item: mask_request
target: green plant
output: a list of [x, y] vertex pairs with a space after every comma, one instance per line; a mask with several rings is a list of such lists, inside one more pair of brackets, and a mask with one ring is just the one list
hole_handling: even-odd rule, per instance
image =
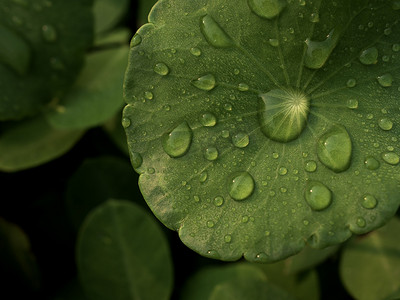
[[[28, 297], [42, 299], [350, 299], [398, 299], [400, 290], [400, 244], [397, 238], [400, 222], [396, 214], [400, 198], [399, 126], [400, 114], [400, 2], [396, 0], [341, 1], [303, 0], [191, 0], [160, 0], [152, 9], [146, 25], [146, 16], [155, 1], [102, 0], [89, 1], [37, 0], [4, 0], [0, 10], [0, 85], [3, 91], [0, 100], [0, 176], [6, 199], [0, 201], [0, 280], [4, 299]], [[124, 80], [124, 98], [127, 104], [123, 112], [122, 85]], [[159, 226], [152, 213], [166, 226]]]

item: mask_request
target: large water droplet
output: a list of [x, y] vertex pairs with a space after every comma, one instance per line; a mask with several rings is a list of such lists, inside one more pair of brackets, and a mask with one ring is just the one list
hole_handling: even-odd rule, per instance
[[372, 47], [365, 50], [361, 52], [359, 59], [362, 64], [368, 65], [375, 64], [377, 61], [379, 53], [376, 47]]
[[55, 42], [57, 39], [57, 32], [54, 26], [46, 24], [42, 26], [42, 35], [44, 40], [48, 42]]
[[216, 125], [217, 121], [216, 116], [210, 113], [206, 113], [202, 115], [200, 120], [202, 125], [206, 127], [212, 127]]
[[214, 198], [214, 205], [218, 207], [222, 206], [224, 202], [224, 198], [220, 196], [218, 196]]
[[393, 76], [390, 74], [384, 74], [384, 75], [377, 77], [378, 83], [383, 87], [388, 87], [392, 86], [393, 80]]
[[167, 65], [163, 63], [157, 63], [154, 68], [154, 71], [158, 74], [164, 76], [165, 76], [169, 73], [169, 69]]
[[135, 152], [131, 152], [130, 155], [130, 160], [132, 165], [135, 169], [140, 167], [142, 165], [143, 161], [143, 159], [140, 153]]
[[316, 211], [320, 211], [325, 209], [331, 204], [332, 200], [332, 194], [330, 190], [323, 184], [317, 181], [312, 181], [307, 184], [307, 187], [305, 193], [305, 197], [306, 201], [311, 208]]
[[377, 161], [374, 157], [370, 156], [365, 159], [364, 163], [367, 168], [367, 169], [371, 170], [375, 170], [379, 168], [380, 164], [379, 161]]
[[339, 35], [338, 31], [334, 29], [327, 36], [326, 40], [318, 42], [319, 41], [312, 41], [309, 37], [305, 42], [307, 46], [307, 50], [304, 62], [305, 66], [311, 69], [318, 69], [322, 67], [325, 63], [336, 46], [339, 39]]
[[31, 53], [29, 45], [18, 35], [4, 26], [0, 25], [0, 63], [2, 63], [13, 69], [14, 71], [20, 75], [24, 75], [27, 73], [30, 63], [31, 57]]
[[241, 132], [236, 134], [232, 137], [232, 142], [234, 145], [235, 146], [239, 148], [245, 148], [249, 143], [249, 136], [245, 133]]
[[202, 50], [196, 47], [194, 47], [190, 49], [191, 54], [195, 56], [200, 56], [202, 52], [200, 51]]
[[349, 99], [347, 102], [347, 107], [350, 109], [357, 109], [359, 104], [358, 101], [359, 100], [353, 99]]
[[215, 88], [216, 84], [216, 81], [214, 75], [210, 74], [207, 74], [191, 81], [191, 84], [197, 88], [202, 90], [209, 91]]
[[221, 27], [211, 16], [207, 15], [201, 19], [201, 31], [206, 39], [208, 43], [215, 47], [220, 48], [224, 48], [228, 47], [233, 46], [233, 42], [227, 34]]
[[317, 147], [317, 153], [320, 160], [325, 166], [329, 168], [335, 172], [342, 172], [348, 169], [351, 161], [352, 147], [351, 139], [347, 131], [343, 126], [339, 125], [335, 125], [328, 131], [318, 140]]
[[230, 182], [229, 191], [229, 195], [235, 200], [239, 201], [247, 199], [253, 192], [254, 190], [255, 185], [253, 177], [247, 172], [240, 172], [242, 173], [237, 173], [233, 175], [231, 180]]
[[265, 94], [260, 94], [259, 109], [259, 117], [262, 132], [269, 138], [275, 141], [282, 142], [288, 142], [297, 138], [305, 128], [309, 111], [309, 100], [301, 93], [296, 91], [275, 89]]
[[142, 37], [139, 34], [135, 34], [132, 39], [130, 45], [131, 49], [132, 48], [139, 45], [142, 41]]
[[400, 160], [399, 156], [395, 153], [391, 152], [387, 152], [383, 154], [382, 153], [382, 157], [385, 162], [392, 165], [396, 165], [399, 164]]
[[214, 147], [210, 147], [205, 150], [205, 158], [210, 161], [213, 161], [217, 159], [219, 154], [217, 149]]
[[384, 118], [380, 120], [379, 119], [378, 125], [379, 123], [379, 127], [383, 130], [387, 131], [392, 129], [393, 127], [393, 123], [390, 119]]
[[317, 168], [317, 165], [315, 161], [308, 161], [305, 166], [305, 170], [308, 172], [315, 172]]
[[188, 151], [192, 141], [192, 135], [193, 135], [192, 131], [187, 123], [188, 122], [183, 122], [174, 129], [168, 134], [164, 135], [162, 138], [162, 145], [165, 152], [170, 156], [174, 158], [180, 157], [184, 155]]
[[248, 0], [248, 4], [252, 11], [257, 15], [263, 18], [271, 19], [279, 15], [284, 8], [285, 8], [287, 4], [286, 0]]
[[364, 208], [368, 209], [372, 209], [376, 207], [377, 205], [377, 199], [373, 196], [369, 194], [366, 194], [362, 199], [361, 204]]

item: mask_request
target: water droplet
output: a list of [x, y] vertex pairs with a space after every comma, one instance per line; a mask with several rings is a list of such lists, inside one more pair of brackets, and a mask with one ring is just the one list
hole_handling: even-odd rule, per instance
[[271, 19], [279, 15], [284, 8], [285, 8], [287, 4], [285, 0], [248, 0], [248, 4], [252, 11], [257, 15], [263, 18]]
[[215, 116], [216, 115], [214, 115], [210, 113], [206, 113], [202, 115], [200, 120], [202, 125], [206, 127], [212, 127], [216, 125], [217, 124], [217, 120]]
[[353, 99], [349, 99], [347, 102], [347, 107], [350, 109], [357, 109], [359, 104], [358, 101], [359, 100]]
[[318, 23], [320, 20], [319, 13], [312, 13], [310, 16], [310, 21], [313, 23]]
[[369, 194], [366, 194], [362, 199], [361, 205], [365, 208], [368, 209], [372, 209], [376, 207], [377, 205], [377, 199], [373, 196]]
[[229, 103], [225, 103], [224, 105], [224, 109], [227, 111], [232, 111], [233, 108], [231, 104]]
[[138, 34], [135, 34], [132, 39], [130, 45], [131, 48], [138, 46], [142, 41], [142, 37]]
[[376, 47], [372, 47], [365, 50], [361, 52], [359, 59], [362, 64], [367, 65], [375, 64], [377, 62], [379, 53]]
[[287, 174], [288, 170], [284, 167], [280, 167], [278, 171], [279, 175], [283, 176]]
[[142, 157], [139, 153], [135, 152], [131, 152], [130, 156], [130, 160], [132, 165], [135, 169], [140, 167], [142, 165], [143, 161]]
[[358, 227], [363, 228], [366, 226], [366, 222], [364, 218], [361, 217], [357, 218], [357, 219], [356, 223]]
[[157, 63], [154, 68], [154, 71], [158, 74], [164, 76], [165, 76], [169, 73], [169, 69], [167, 65], [163, 63]]
[[170, 133], [163, 135], [162, 140], [162, 146], [165, 152], [171, 157], [175, 158], [180, 157], [187, 153], [191, 144], [192, 140], [192, 135], [193, 135], [192, 131], [187, 123], [188, 122], [183, 122], [170, 132]]
[[225, 235], [224, 240], [226, 243], [230, 243], [232, 239], [231, 235]]
[[391, 28], [387, 28], [384, 30], [384, 34], [386, 35], [390, 35], [392, 32]]
[[129, 118], [125, 117], [122, 119], [122, 125], [124, 128], [128, 128], [131, 124], [131, 120]]
[[211, 16], [207, 15], [202, 18], [201, 23], [201, 31], [209, 44], [217, 48], [224, 48], [233, 46], [233, 43], [231, 39], [227, 34], [221, 27]]
[[331, 204], [332, 200], [332, 194], [330, 190], [323, 184], [317, 181], [312, 181], [307, 184], [307, 187], [305, 193], [305, 197], [306, 201], [311, 208], [316, 211], [320, 211], [325, 209]]
[[228, 130], [224, 130], [221, 132], [221, 136], [224, 138], [228, 138], [230, 134]]
[[147, 171], [148, 171], [149, 174], [154, 174], [155, 173], [155, 169], [151, 167], [149, 167]]
[[308, 161], [305, 166], [305, 170], [308, 172], [315, 172], [317, 168], [317, 165], [315, 161]]
[[274, 47], [278, 47], [279, 46], [279, 42], [278, 39], [271, 39], [273, 38], [269, 39], [269, 41], [270, 45]]
[[57, 32], [54, 26], [46, 24], [42, 26], [42, 35], [44, 40], [48, 42], [55, 42], [57, 39]]
[[370, 156], [368, 157], [364, 160], [364, 163], [367, 169], [371, 170], [375, 170], [378, 169], [380, 165], [379, 161], [377, 161], [374, 157]]
[[400, 160], [399, 156], [395, 153], [391, 152], [387, 152], [383, 154], [382, 153], [382, 157], [385, 162], [392, 165], [396, 165], [399, 164]]
[[261, 130], [267, 137], [275, 141], [282, 142], [288, 142], [297, 138], [305, 128], [309, 111], [309, 100], [301, 93], [296, 91], [275, 89], [268, 92], [268, 93], [260, 95], [259, 108], [259, 120], [261, 124]]
[[335, 172], [342, 172], [348, 169], [350, 165], [351, 159], [352, 149], [352, 145], [350, 137], [347, 131], [343, 126], [339, 125], [335, 125], [328, 131], [318, 140], [317, 147], [317, 153], [318, 157], [323, 164]]
[[245, 148], [249, 143], [249, 136], [245, 133], [241, 132], [236, 134], [232, 137], [232, 142], [234, 145], [235, 146], [239, 148]]
[[273, 156], [274, 159], [278, 159], [279, 158], [279, 154], [275, 152], [274, 152], [272, 156]]
[[207, 227], [209, 228], [213, 228], [215, 225], [216, 224], [212, 221], [207, 221]]
[[378, 123], [381, 129], [387, 131], [392, 129], [393, 127], [393, 123], [390, 119], [384, 118], [380, 120], [379, 121]]
[[216, 84], [216, 82], [215, 77], [211, 74], [207, 74], [191, 81], [191, 84], [197, 88], [202, 90], [209, 91], [215, 88]]
[[218, 155], [218, 150], [214, 147], [210, 147], [205, 150], [205, 158], [210, 161], [213, 161], [217, 159], [219, 154]]
[[395, 53], [396, 52], [400, 51], [400, 44], [393, 44], [392, 49]]
[[393, 80], [393, 76], [390, 74], [384, 74], [384, 75], [377, 77], [378, 83], [383, 87], [388, 87], [392, 86]]
[[247, 172], [241, 172], [233, 175], [231, 181], [230, 179], [229, 194], [234, 200], [240, 201], [246, 199], [253, 193], [255, 185], [253, 177]]
[[350, 79], [346, 82], [346, 86], [350, 88], [351, 88], [355, 87], [357, 83], [355, 79], [352, 78]]
[[196, 203], [200, 202], [200, 197], [199, 197], [195, 195], [193, 198]]
[[200, 182], [203, 183], [207, 180], [208, 176], [208, 173], [205, 171], [201, 173], [199, 179]]
[[336, 30], [332, 30], [327, 36], [327, 38], [323, 41], [318, 42], [316, 41], [311, 41], [309, 37], [305, 42], [307, 46], [307, 50], [304, 62], [305, 66], [311, 69], [318, 69], [322, 67], [328, 59], [330, 55], [336, 46], [339, 39], [339, 35]]
[[201, 50], [199, 49], [200, 48], [194, 47], [190, 49], [191, 54], [198, 57], [199, 56], [202, 54]]
[[152, 100], [153, 98], [153, 93], [149, 91], [146, 91], [145, 94], [145, 98], [149, 100]]
[[214, 205], [218, 207], [222, 206], [224, 202], [224, 198], [220, 196], [218, 196], [214, 198]]
[[257, 262], [266, 263], [270, 260], [268, 260], [268, 255], [266, 253], [262, 252], [258, 254], [257, 254], [255, 258], [256, 263]]
[[244, 92], [249, 90], [249, 86], [245, 83], [239, 83], [238, 88], [238, 90]]

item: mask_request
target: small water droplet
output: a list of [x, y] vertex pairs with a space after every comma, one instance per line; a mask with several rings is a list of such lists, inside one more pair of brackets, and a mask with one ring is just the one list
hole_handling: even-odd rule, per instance
[[138, 46], [142, 41], [142, 37], [138, 34], [135, 34], [132, 39], [130, 45], [131, 48]]
[[205, 171], [201, 173], [199, 179], [200, 182], [203, 183], [207, 180], [208, 176], [208, 173]]
[[218, 196], [214, 198], [214, 205], [218, 207], [222, 206], [224, 202], [224, 198], [220, 196]]
[[349, 79], [346, 83], [346, 86], [350, 88], [352, 88], [356, 86], [357, 82], [354, 78]]
[[143, 161], [143, 159], [140, 153], [135, 152], [131, 152], [130, 155], [130, 160], [133, 167], [134, 169], [138, 168], [142, 165]]
[[376, 47], [371, 47], [361, 52], [359, 59], [362, 64], [367, 65], [375, 64], [377, 62], [379, 53]]
[[384, 74], [384, 75], [377, 77], [378, 83], [383, 87], [391, 87], [393, 82], [393, 76], [390, 74]]
[[207, 221], [207, 227], [209, 228], [213, 228], [215, 225], [216, 224], [212, 221]]
[[155, 173], [155, 169], [151, 167], [149, 167], [147, 171], [148, 171], [149, 174], [154, 174]]
[[122, 119], [122, 125], [124, 128], [128, 128], [131, 124], [131, 120], [129, 118], [125, 117]]
[[392, 49], [395, 53], [396, 52], [400, 51], [400, 44], [393, 44]]
[[380, 165], [379, 161], [377, 161], [374, 157], [370, 156], [368, 157], [364, 160], [364, 163], [367, 169], [371, 170], [375, 170], [378, 169]]
[[274, 159], [278, 159], [279, 158], [279, 154], [275, 152], [274, 152], [272, 156], [273, 156]]
[[262, 252], [258, 254], [257, 254], [255, 258], [255, 261], [263, 263], [265, 263], [269, 261], [268, 256], [266, 253]]
[[217, 48], [223, 48], [230, 47], [234, 45], [231, 39], [227, 34], [221, 27], [211, 16], [207, 15], [202, 18], [201, 23], [201, 31], [209, 44]]
[[274, 89], [265, 94], [261, 94], [259, 99], [259, 120], [261, 124], [261, 130], [267, 137], [275, 141], [282, 142], [288, 142], [297, 138], [305, 128], [309, 111], [309, 101], [302, 93], [288, 90], [282, 90]]
[[232, 137], [232, 142], [234, 145], [235, 146], [239, 148], [245, 148], [249, 143], [249, 136], [245, 133], [241, 132], [236, 134]]
[[206, 113], [202, 115], [200, 121], [203, 126], [208, 127], [212, 127], [216, 125], [217, 123], [217, 118], [211, 113]]
[[249, 86], [245, 83], [239, 83], [238, 88], [238, 90], [244, 92], [249, 90]]
[[278, 171], [279, 175], [283, 176], [287, 174], [288, 172], [287, 168], [283, 167], [280, 167]]
[[350, 137], [347, 131], [343, 126], [339, 125], [335, 125], [328, 131], [318, 140], [317, 147], [317, 153], [318, 157], [323, 164], [335, 172], [342, 172], [348, 169], [350, 165], [351, 159], [352, 149], [352, 145]]
[[215, 88], [216, 84], [216, 81], [214, 75], [210, 74], [207, 74], [191, 81], [191, 84], [197, 88], [202, 90], [209, 91]]
[[390, 119], [384, 118], [380, 120], [379, 119], [378, 125], [379, 123], [379, 127], [383, 130], [387, 131], [392, 129], [393, 127], [393, 123]]
[[224, 239], [225, 243], [230, 243], [232, 239], [231, 235], [225, 235]]
[[391, 28], [386, 28], [384, 31], [384, 35], [388, 35], [387, 36], [391, 34], [392, 32]]
[[219, 154], [217, 149], [214, 147], [210, 147], [205, 150], [205, 158], [210, 161], [213, 161], [217, 159]]
[[221, 136], [224, 138], [228, 138], [230, 134], [228, 130], [224, 130], [221, 132]]
[[391, 152], [387, 152], [382, 154], [382, 157], [385, 162], [392, 165], [396, 165], [399, 164], [400, 160], [399, 156], [395, 153]]
[[190, 147], [192, 141], [192, 137], [193, 133], [187, 122], [183, 122], [170, 132], [170, 133], [163, 135], [162, 140], [162, 146], [165, 152], [171, 157], [175, 158], [180, 157], [187, 153]]
[[376, 207], [378, 202], [377, 203], [377, 199], [373, 196], [369, 194], [366, 194], [362, 199], [361, 204], [364, 208], [368, 209], [372, 209]]
[[305, 170], [308, 172], [315, 172], [317, 168], [317, 165], [315, 161], [308, 161], [305, 166]]
[[270, 45], [274, 47], [278, 47], [279, 46], [279, 42], [278, 39], [271, 39], [273, 38], [269, 39], [269, 41]]
[[270, 19], [271, 19], [278, 16], [286, 6], [287, 4], [285, 0], [248, 0], [248, 4], [252, 11], [257, 15], [263, 18]]
[[163, 63], [157, 63], [154, 67], [154, 72], [155, 72], [160, 75], [163, 76], [164, 76], [168, 75], [169, 71], [169, 69], [167, 65]]
[[313, 23], [318, 23], [320, 20], [319, 13], [312, 13], [310, 16], [310, 21]]
[[356, 223], [358, 227], [363, 228], [366, 226], [366, 222], [364, 218], [361, 217], [357, 218], [357, 219]]
[[227, 111], [232, 111], [233, 108], [231, 104], [229, 103], [225, 103], [224, 105], [224, 109]]
[[152, 100], [153, 98], [154, 97], [152, 92], [148, 91], [146, 91], [145, 94], [144, 93], [146, 99], [148, 100]]
[[323, 41], [312, 41], [309, 37], [305, 42], [307, 46], [307, 50], [304, 62], [305, 66], [311, 69], [318, 69], [322, 67], [328, 59], [337, 44], [339, 39], [339, 35], [337, 30], [332, 30], [327, 36], [327, 38]]
[[359, 104], [358, 101], [359, 100], [353, 99], [349, 99], [347, 102], [347, 107], [350, 109], [357, 109]]
[[231, 177], [229, 189], [229, 195], [235, 200], [239, 201], [247, 199], [253, 193], [255, 185], [253, 177], [247, 172], [241, 172], [235, 174]]
[[57, 32], [54, 26], [46, 24], [42, 26], [42, 35], [44, 40], [48, 42], [55, 42], [57, 39]]
[[195, 56], [197, 56], [197, 57], [201, 55], [202, 53], [200, 49], [196, 47], [194, 47], [190, 49], [190, 53]]
[[323, 184], [317, 181], [312, 181], [307, 184], [307, 187], [305, 193], [305, 197], [306, 201], [311, 208], [316, 211], [320, 211], [325, 209], [331, 204], [332, 200], [332, 194], [330, 190]]

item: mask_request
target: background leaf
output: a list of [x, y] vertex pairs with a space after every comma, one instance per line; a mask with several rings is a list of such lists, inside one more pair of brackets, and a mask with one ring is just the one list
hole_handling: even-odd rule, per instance
[[163, 233], [155, 222], [148, 214], [135, 204], [124, 201], [110, 200], [100, 206], [88, 216], [80, 231], [77, 247], [77, 257], [79, 276], [83, 287], [90, 299], [117, 299], [169, 299], [172, 290], [173, 272], [169, 248]]
[[106, 31], [112, 28], [117, 25], [125, 14], [129, 5], [129, 0], [95, 0], [93, 8], [94, 15], [95, 31], [98, 34]]

